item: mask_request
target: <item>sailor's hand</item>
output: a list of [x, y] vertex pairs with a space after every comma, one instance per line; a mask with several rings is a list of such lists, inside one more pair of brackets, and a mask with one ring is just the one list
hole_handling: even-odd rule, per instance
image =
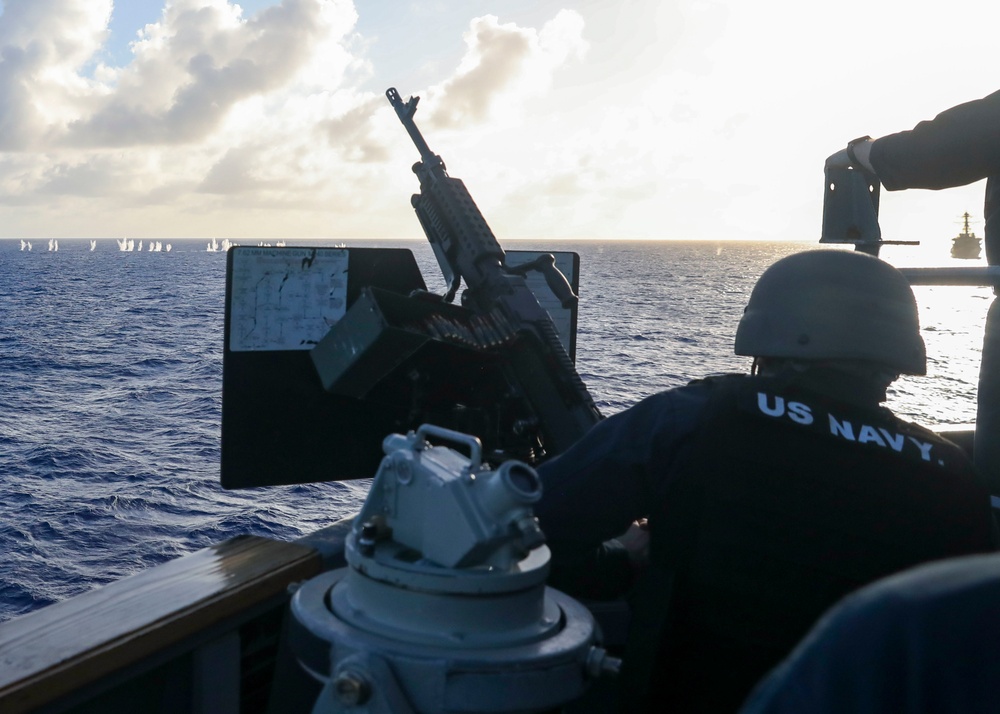
[[647, 520], [643, 518], [632, 523], [626, 532], [616, 538], [625, 548], [628, 553], [630, 563], [635, 567], [645, 566], [649, 561], [649, 554], [650, 534]]

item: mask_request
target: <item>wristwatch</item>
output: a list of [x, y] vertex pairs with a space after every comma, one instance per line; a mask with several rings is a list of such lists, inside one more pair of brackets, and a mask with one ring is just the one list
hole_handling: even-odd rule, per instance
[[870, 136], [866, 135], [849, 141], [847, 147], [847, 154], [851, 162], [851, 165], [860, 170], [866, 170], [864, 166], [855, 154], [854, 147], [858, 144], [872, 141]]

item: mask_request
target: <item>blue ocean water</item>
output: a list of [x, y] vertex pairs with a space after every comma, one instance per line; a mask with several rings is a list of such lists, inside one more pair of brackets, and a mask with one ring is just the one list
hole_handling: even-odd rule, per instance
[[[207, 251], [205, 241], [173, 240], [169, 251], [121, 251], [115, 240], [59, 240], [58, 251], [37, 240], [30, 251], [18, 240], [0, 241], [0, 535], [0, 621], [30, 611], [234, 535], [249, 533], [287, 539], [301, 536], [356, 511], [364, 499], [367, 482], [331, 483], [225, 492], [218, 484], [226, 253]], [[581, 295], [576, 366], [605, 415], [616, 412], [651, 392], [675, 386], [706, 373], [747, 370], [748, 359], [732, 355], [732, 335], [752, 285], [762, 270], [780, 256], [815, 246], [789, 243], [593, 242], [538, 243], [517, 240], [508, 248], [573, 250], [581, 255]], [[984, 288], [917, 288], [932, 374], [896, 383], [889, 404], [902, 415], [931, 425], [967, 423], [974, 419], [979, 346], [991, 293]], [[426, 243], [353, 241], [347, 245], [411, 247], [432, 290], [444, 287]]]

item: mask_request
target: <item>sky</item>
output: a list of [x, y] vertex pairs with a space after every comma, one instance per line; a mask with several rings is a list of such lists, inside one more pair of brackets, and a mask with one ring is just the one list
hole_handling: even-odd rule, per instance
[[[994, 53], [1000, 3], [958, 0], [932, 8], [904, 0], [845, 0], [832, 4], [796, 0], [250, 0], [0, 0], [0, 238], [227, 238], [238, 241], [422, 237], [408, 197], [419, 188], [410, 167], [419, 157], [384, 95], [388, 86], [421, 98], [415, 121], [452, 176], [462, 178], [499, 239], [586, 239], [819, 240], [825, 158], [855, 137], [901, 131], [956, 104], [1000, 89]], [[983, 183], [945, 191], [882, 192], [883, 238], [949, 244], [966, 210], [981, 233]]]

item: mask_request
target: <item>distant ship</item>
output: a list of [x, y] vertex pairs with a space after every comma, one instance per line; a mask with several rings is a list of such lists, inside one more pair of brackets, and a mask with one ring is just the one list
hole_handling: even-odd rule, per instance
[[980, 258], [981, 252], [981, 239], [969, 230], [969, 222], [970, 214], [967, 212], [963, 214], [964, 224], [963, 231], [956, 237], [952, 239], [953, 243], [951, 250], [951, 255], [953, 258], [966, 259], [976, 259]]

